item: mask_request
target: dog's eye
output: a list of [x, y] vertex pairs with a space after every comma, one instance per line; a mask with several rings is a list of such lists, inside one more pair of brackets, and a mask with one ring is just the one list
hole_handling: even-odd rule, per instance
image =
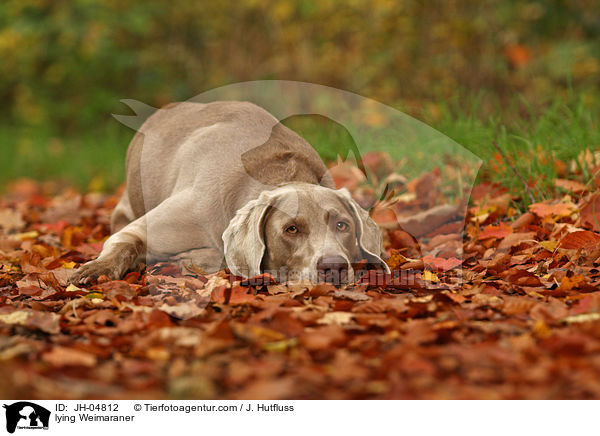
[[345, 231], [349, 228], [349, 224], [345, 222], [341, 221], [340, 221], [336, 223], [336, 226], [339, 231]]
[[285, 230], [288, 234], [297, 234], [298, 232], [298, 228], [294, 225], [290, 225], [292, 226], [288, 226]]

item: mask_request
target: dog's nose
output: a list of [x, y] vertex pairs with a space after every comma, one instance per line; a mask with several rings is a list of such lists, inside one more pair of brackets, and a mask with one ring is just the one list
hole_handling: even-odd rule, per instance
[[346, 282], [348, 279], [348, 272], [349, 266], [347, 260], [340, 256], [322, 256], [317, 263], [317, 268], [318, 278], [320, 282], [325, 282], [335, 284], [340, 284]]

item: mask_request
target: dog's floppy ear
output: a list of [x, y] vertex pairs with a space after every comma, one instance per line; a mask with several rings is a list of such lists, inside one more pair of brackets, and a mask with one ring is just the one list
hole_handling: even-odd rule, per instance
[[390, 273], [390, 269], [381, 256], [386, 256], [383, 247], [381, 230], [374, 221], [370, 218], [369, 213], [360, 206], [351, 196], [349, 192], [346, 188], [342, 188], [336, 191], [349, 206], [358, 224], [358, 241], [362, 252], [366, 259], [371, 263], [379, 264], [383, 268], [385, 272]]
[[268, 209], [274, 202], [276, 194], [271, 191], [265, 191], [256, 199], [250, 201], [237, 211], [236, 215], [232, 218], [222, 237], [224, 244], [224, 252], [227, 265], [233, 274], [247, 278], [255, 276], [260, 274], [260, 267], [265, 251], [264, 234], [263, 230], [264, 218]]

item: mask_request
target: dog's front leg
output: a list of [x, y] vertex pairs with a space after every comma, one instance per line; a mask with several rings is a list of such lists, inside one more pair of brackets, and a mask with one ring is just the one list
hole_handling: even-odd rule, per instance
[[122, 278], [126, 271], [132, 268], [138, 263], [139, 259], [145, 255], [146, 249], [146, 217], [144, 216], [129, 224], [106, 240], [101, 253], [98, 258], [83, 265], [74, 273], [70, 280], [71, 283], [79, 283], [83, 284], [88, 282], [92, 279], [100, 276], [105, 275], [114, 280]]
[[199, 268], [206, 273], [212, 273], [220, 270], [225, 267], [223, 254], [218, 249], [211, 247], [202, 247], [204, 248], [195, 249], [179, 253], [171, 258], [170, 260], [178, 263], [180, 267], [189, 269], [195, 267]]

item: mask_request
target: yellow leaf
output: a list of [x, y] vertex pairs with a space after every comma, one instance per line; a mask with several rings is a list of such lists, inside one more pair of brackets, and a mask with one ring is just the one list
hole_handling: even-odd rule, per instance
[[263, 349], [268, 351], [283, 352], [290, 348], [296, 347], [297, 343], [297, 338], [290, 338], [284, 340], [273, 342], [267, 343], [262, 346]]
[[545, 300], [545, 296], [537, 292], [533, 291], [529, 291], [528, 290], [527, 295], [538, 298], [544, 300]]
[[39, 234], [36, 230], [32, 231], [21, 233], [16, 234], [15, 237], [20, 240], [31, 239], [37, 238], [39, 235]]
[[480, 223], [480, 224], [485, 222], [489, 216], [489, 213], [482, 213], [484, 214], [477, 215], [472, 217], [471, 220], [476, 223]]
[[76, 265], [76, 263], [72, 261], [62, 261], [62, 268], [69, 269], [73, 269]]
[[433, 282], [439, 282], [440, 280], [436, 274], [428, 270], [425, 270], [423, 273], [423, 280], [425, 280]]
[[547, 338], [551, 335], [551, 331], [547, 324], [542, 320], [537, 320], [533, 326], [532, 329], [534, 333], [538, 338], [543, 338], [541, 339]]
[[78, 287], [73, 284], [69, 284], [65, 290], [67, 292], [72, 292], [85, 290], [83, 289]]
[[541, 241], [543, 242], [539, 242], [539, 245], [549, 251], [554, 251], [558, 245], [559, 241]]

